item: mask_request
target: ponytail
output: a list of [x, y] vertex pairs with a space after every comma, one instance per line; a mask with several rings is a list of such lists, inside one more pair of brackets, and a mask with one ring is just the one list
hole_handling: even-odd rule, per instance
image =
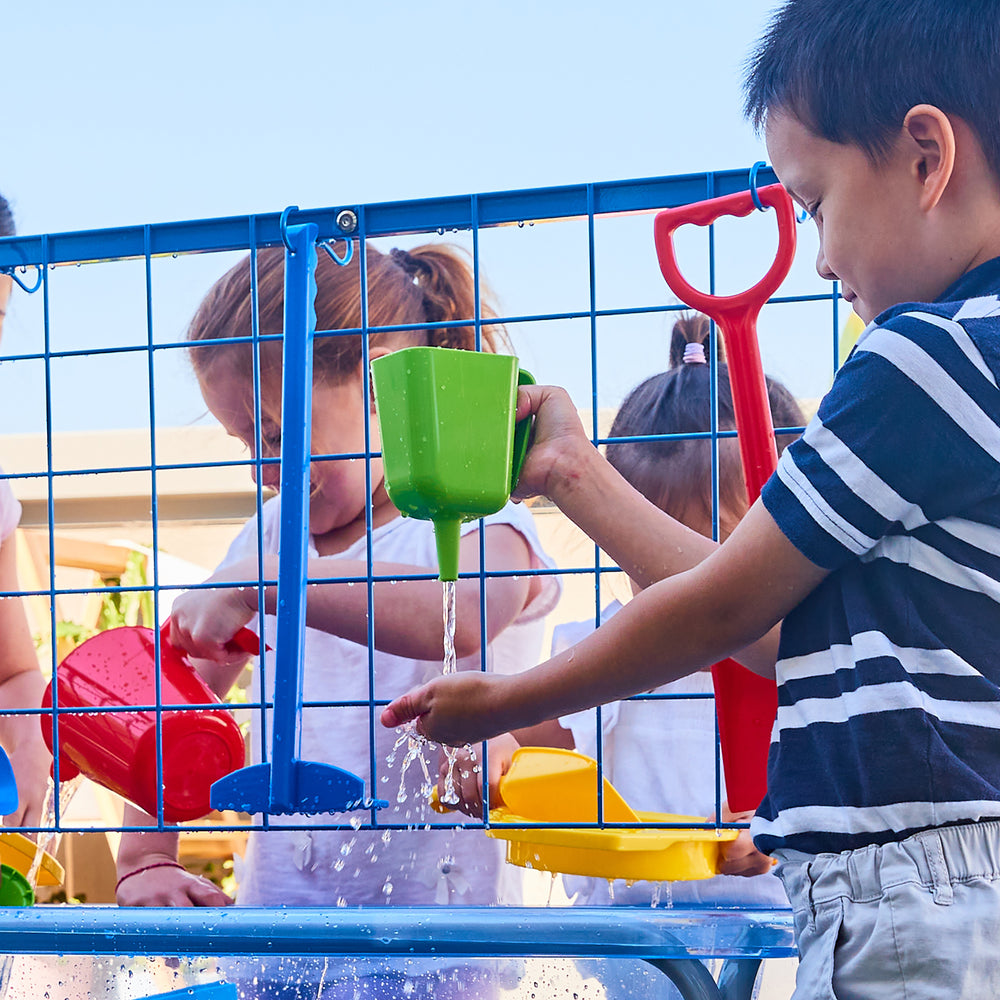
[[[680, 313], [672, 328], [669, 356], [669, 368], [676, 368], [685, 362], [685, 352], [688, 344], [702, 345], [704, 349], [704, 356], [709, 358], [712, 342], [716, 338], [712, 336], [710, 319], [706, 315], [699, 313]], [[723, 342], [718, 339], [718, 363], [726, 363], [726, 354]]]
[[[462, 259], [456, 249], [437, 244], [427, 244], [410, 251], [395, 249], [390, 251], [389, 258], [419, 290], [422, 296], [424, 319], [429, 323], [447, 323], [457, 320], [472, 320], [475, 315], [475, 290], [472, 270], [467, 261]], [[433, 327], [427, 331], [427, 343], [432, 346], [471, 350], [476, 348], [475, 325]], [[509, 346], [502, 328], [496, 325], [481, 325], [480, 343], [483, 350], [495, 352], [499, 345]], [[496, 313], [487, 301], [488, 294], [481, 297], [480, 310], [482, 320], [495, 318]]]

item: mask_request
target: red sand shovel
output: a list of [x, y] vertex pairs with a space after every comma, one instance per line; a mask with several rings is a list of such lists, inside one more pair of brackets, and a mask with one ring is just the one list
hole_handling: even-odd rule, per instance
[[[753, 503], [777, 465], [775, 438], [755, 327], [760, 310], [789, 273], [796, 247], [795, 212], [791, 198], [779, 183], [756, 190], [758, 205], [751, 190], [659, 212], [654, 221], [654, 238], [661, 271], [672, 291], [686, 304], [708, 315], [719, 325], [726, 347], [738, 437], [749, 503]], [[776, 685], [728, 659], [712, 666], [724, 772], [730, 809], [735, 813], [755, 809], [766, 791], [766, 770], [771, 731], [777, 708]], [[775, 259], [762, 279], [750, 289], [736, 295], [720, 296], [705, 293], [692, 287], [679, 271], [673, 243], [673, 231], [686, 223], [705, 227], [725, 215], [743, 218], [762, 205], [773, 207], [777, 214], [779, 241]]]

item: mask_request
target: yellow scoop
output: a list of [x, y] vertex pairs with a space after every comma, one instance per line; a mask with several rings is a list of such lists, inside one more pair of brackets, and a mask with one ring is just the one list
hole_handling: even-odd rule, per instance
[[[14, 832], [0, 833], [0, 863], [7, 865], [26, 876], [36, 855], [36, 844], [21, 834]], [[65, 875], [63, 867], [50, 853], [44, 852], [37, 876], [37, 886], [57, 886], [63, 883]]]
[[[598, 764], [592, 758], [570, 750], [542, 747], [523, 747], [514, 752], [509, 770], [500, 778], [499, 789], [503, 804], [512, 813], [536, 822], [575, 822], [592, 823], [598, 821]], [[640, 822], [639, 818], [605, 777], [603, 783], [603, 818], [605, 822]]]
[[[500, 802], [509, 812], [536, 822], [598, 822], [597, 803], [598, 769], [596, 760], [575, 752], [559, 748], [537, 747], [522, 747], [514, 752], [509, 770], [501, 778], [499, 784]], [[639, 817], [627, 804], [606, 777], [603, 782], [603, 817], [605, 822], [640, 822]], [[430, 805], [436, 812], [446, 813], [452, 809], [441, 801], [436, 785], [430, 794]]]

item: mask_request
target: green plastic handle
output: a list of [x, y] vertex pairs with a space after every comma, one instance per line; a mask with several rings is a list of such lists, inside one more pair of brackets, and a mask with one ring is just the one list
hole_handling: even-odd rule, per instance
[[[515, 489], [529, 446], [534, 420], [533, 416], [529, 416], [515, 424], [512, 454], [511, 485], [511, 493]], [[522, 368], [518, 375], [518, 385], [533, 385], [536, 381], [531, 373]]]

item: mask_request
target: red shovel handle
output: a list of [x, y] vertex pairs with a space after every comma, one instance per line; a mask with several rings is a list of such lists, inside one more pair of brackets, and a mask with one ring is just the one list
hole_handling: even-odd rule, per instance
[[705, 226], [726, 215], [743, 218], [756, 209], [750, 190], [715, 199], [664, 210], [657, 214], [654, 223], [654, 238], [661, 271], [669, 286], [684, 303], [707, 314], [721, 324], [728, 319], [738, 315], [755, 317], [781, 284], [791, 267], [796, 247], [796, 225], [794, 204], [781, 184], [773, 184], [756, 191], [761, 204], [775, 208], [777, 214], [779, 241], [775, 259], [762, 279], [744, 292], [727, 296], [717, 296], [695, 289], [679, 271], [672, 235], [679, 226], [689, 224]]
[[[672, 235], [681, 224], [709, 225], [724, 214], [743, 218], [757, 207], [750, 191], [659, 212], [654, 221], [654, 238], [661, 271], [672, 291], [686, 304], [705, 313], [719, 324], [727, 349], [729, 371], [739, 443], [749, 501], [753, 503], [776, 466], [777, 457], [768, 396], [756, 332], [756, 319], [762, 307], [778, 288], [790, 269], [796, 246], [795, 210], [790, 197], [781, 185], [771, 185], [757, 191], [760, 203], [776, 209], [779, 237], [777, 256], [762, 279], [750, 289], [736, 295], [716, 296], [696, 290], [679, 272]], [[778, 702], [774, 684], [754, 675], [731, 659], [712, 667], [728, 801], [734, 813], [756, 808], [766, 790], [766, 772], [770, 730]]]

